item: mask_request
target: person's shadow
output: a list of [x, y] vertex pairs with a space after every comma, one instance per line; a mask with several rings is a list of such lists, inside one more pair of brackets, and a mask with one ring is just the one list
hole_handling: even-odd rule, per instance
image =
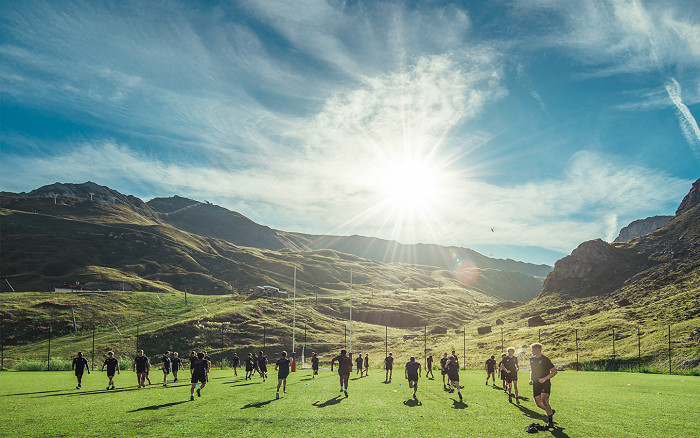
[[539, 420], [543, 418], [543, 415], [528, 408], [523, 405], [516, 405], [518, 404], [514, 405], [523, 413], [523, 415], [527, 416], [530, 418]]
[[255, 408], [261, 408], [267, 405], [276, 400], [277, 399], [269, 399], [271, 400], [255, 403], [250, 403], [245, 405], [240, 409]]
[[156, 410], [167, 407], [178, 405], [181, 404], [186, 403], [190, 400], [184, 400], [182, 401], [174, 402], [158, 405], [147, 406], [133, 410], [127, 412], [135, 412], [151, 410]]
[[314, 402], [312, 405], [319, 408], [326, 408], [324, 407], [335, 405], [340, 403], [343, 399], [339, 395], [322, 403], [318, 401]]
[[422, 405], [422, 403], [417, 399], [408, 399], [403, 402], [403, 404], [409, 407], [423, 406]]
[[468, 405], [462, 401], [460, 401], [456, 399], [452, 399], [453, 403], [452, 409], [464, 409], [468, 407]]

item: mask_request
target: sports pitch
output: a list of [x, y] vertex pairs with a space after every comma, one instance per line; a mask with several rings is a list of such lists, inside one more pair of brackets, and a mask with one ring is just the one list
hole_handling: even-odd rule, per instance
[[[161, 386], [162, 374], [158, 369], [151, 372], [152, 386], [137, 390], [135, 374], [127, 370], [114, 378], [118, 389], [107, 391], [106, 373], [97, 371], [84, 376], [82, 390], [75, 390], [76, 380], [71, 372], [0, 372], [0, 436], [170, 436], [182, 434], [203, 434], [207, 436], [276, 435], [317, 437], [345, 434], [367, 437], [407, 437], [458, 436], [481, 437], [529, 435], [523, 429], [532, 422], [544, 423], [543, 412], [535, 406], [525, 370], [520, 372], [521, 394], [527, 398], [519, 406], [510, 403], [503, 391], [484, 385], [485, 372], [464, 370], [460, 373], [464, 403], [460, 403], [457, 395], [444, 392], [440, 375], [434, 380], [421, 378], [416, 402], [400, 369], [390, 384], [384, 384], [384, 370], [373, 370], [369, 376], [360, 379], [352, 372], [347, 399], [340, 393], [337, 373], [324, 368], [314, 380], [309, 369], [292, 373], [288, 380], [287, 394], [275, 401], [276, 371], [264, 384], [259, 376], [247, 382], [240, 371], [235, 378], [233, 370], [213, 370], [201, 397], [189, 402], [189, 370], [179, 376], [185, 378], [167, 388]], [[539, 436], [576, 437], [700, 437], [700, 377], [565, 371], [553, 378], [551, 403], [556, 412], [557, 429], [539, 432]]]

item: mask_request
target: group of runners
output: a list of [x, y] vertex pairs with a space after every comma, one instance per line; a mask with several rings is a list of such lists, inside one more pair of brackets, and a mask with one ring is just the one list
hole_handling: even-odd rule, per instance
[[[555, 410], [549, 405], [549, 397], [551, 393], [551, 378], [557, 374], [557, 369], [547, 357], [542, 354], [542, 345], [538, 343], [531, 344], [532, 356], [530, 360], [530, 384], [533, 388], [533, 397], [537, 406], [547, 413], [547, 426], [552, 427]], [[498, 369], [502, 382], [502, 387], [509, 397], [509, 402], [515, 401], [520, 404], [517, 382], [520, 368], [514, 347], [510, 347], [502, 356], [500, 362], [496, 363], [495, 356], [491, 356], [485, 363], [487, 387], [489, 378], [495, 388], [495, 374]], [[189, 359], [191, 376], [190, 400], [194, 400], [194, 393], [201, 397], [201, 391], [206, 386], [211, 365], [211, 360], [205, 351], [199, 352], [192, 351]], [[439, 363], [441, 370], [444, 390], [452, 394], [456, 390], [461, 403], [463, 399], [459, 378], [459, 360], [454, 350], [449, 355], [445, 352]], [[348, 397], [348, 385], [353, 361], [344, 349], [330, 361], [332, 372], [337, 362], [341, 393]], [[263, 382], [267, 379], [267, 369], [268, 361], [262, 351], [256, 356], [250, 352], [244, 361], [246, 370], [245, 380], [251, 380], [257, 371]], [[173, 374], [174, 382], [178, 381], [178, 371], [183, 368], [183, 363], [176, 353], [166, 352], [161, 359], [163, 375], [163, 386], [167, 387], [168, 374]], [[404, 376], [413, 392], [413, 398], [417, 400], [418, 382], [422, 375], [421, 363], [412, 355], [404, 368]], [[150, 359], [139, 349], [137, 355], [134, 359], [132, 369], [136, 372], [139, 388], [145, 387], [146, 380], [151, 384], [148, 376], [151, 366]], [[276, 395], [279, 399], [280, 387], [286, 396], [286, 380], [290, 373], [291, 360], [287, 357], [287, 352], [283, 351], [275, 364], [275, 371], [279, 372]], [[120, 374], [119, 362], [114, 356], [113, 352], [109, 351], [101, 369], [106, 367], [109, 380], [107, 390], [115, 389], [114, 380], [115, 373]], [[83, 357], [82, 352], [78, 352], [72, 366], [78, 381], [76, 388], [80, 390], [84, 371], [90, 372], [88, 361]], [[366, 376], [369, 368], [369, 354], [360, 354], [355, 360], [358, 374]], [[391, 382], [394, 362], [393, 353], [389, 353], [384, 361], [386, 371], [385, 383]], [[312, 353], [312, 378], [318, 375], [319, 359], [316, 353]], [[426, 378], [432, 377], [433, 359], [432, 355], [426, 358]], [[238, 356], [234, 355], [232, 364], [237, 377]]]

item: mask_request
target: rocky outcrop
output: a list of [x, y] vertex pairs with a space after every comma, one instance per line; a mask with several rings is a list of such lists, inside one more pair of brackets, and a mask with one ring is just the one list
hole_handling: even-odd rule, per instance
[[684, 213], [700, 203], [700, 178], [694, 182], [690, 191], [684, 198], [678, 208], [676, 212], [676, 217]]
[[666, 225], [675, 216], [655, 216], [644, 219], [635, 220], [627, 226], [621, 229], [621, 230], [614, 242], [625, 242], [650, 233]]

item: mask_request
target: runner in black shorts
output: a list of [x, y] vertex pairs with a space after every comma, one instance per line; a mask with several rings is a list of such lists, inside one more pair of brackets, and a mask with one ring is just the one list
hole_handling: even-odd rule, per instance
[[174, 383], [178, 382], [178, 372], [179, 370], [182, 366], [182, 361], [179, 357], [178, 352], [174, 352], [173, 354], [173, 358], [171, 359], [172, 365], [172, 371], [174, 379], [173, 382]]
[[504, 360], [506, 356], [506, 353], [502, 353], [500, 362], [498, 363], [498, 367], [500, 374], [500, 378], [502, 382], [502, 387], [505, 393], [507, 393], [506, 374], [505, 369], [503, 365]]
[[257, 360], [258, 369], [263, 379], [264, 383], [267, 377], [267, 364], [268, 362], [262, 351], [260, 351]]
[[109, 381], [107, 389], [113, 389], [115, 388], [113, 380], [115, 372], [120, 374], [119, 364], [117, 359], [113, 357], [114, 355], [113, 351], [108, 351], [108, 358], [106, 358], [101, 369], [102, 372], [107, 365], [107, 374]]
[[458, 395], [461, 403], [463, 399], [461, 392], [461, 387], [459, 381], [459, 363], [456, 355], [451, 355], [448, 359], [446, 366], [447, 375], [450, 383], [450, 393], [453, 393], [455, 387], [457, 389]]
[[204, 354], [204, 361], [205, 359], [209, 363], [207, 367], [206, 376], [207, 383], [209, 379], [209, 372], [211, 368], [211, 359], [209, 355], [208, 355], [206, 351], [201, 352]]
[[252, 376], [254, 372], [255, 368], [254, 364], [255, 360], [252, 356], [252, 353], [248, 353], [248, 356], [245, 358], [244, 363], [245, 363], [246, 375], [245, 380], [253, 379], [252, 378]]
[[205, 359], [205, 354], [201, 352], [197, 354], [197, 359], [194, 360], [192, 369], [191, 386], [191, 396], [190, 400], [194, 400], [194, 394], [195, 388], [199, 382], [201, 384], [200, 388], [197, 388], [197, 393], [198, 397], [201, 397], [201, 390], [206, 386], [207, 380], [207, 374], [210, 366], [210, 362]]
[[415, 360], [415, 356], [411, 356], [409, 361], [405, 366], [405, 376], [408, 381], [409, 388], [413, 388], [413, 398], [416, 399], [417, 397], [416, 393], [417, 393], [418, 380], [421, 374], [421, 364]]
[[495, 357], [493, 354], [490, 358], [485, 361], [485, 369], [487, 372], [486, 385], [488, 385], [488, 380], [490, 376], [492, 379], [493, 386], [495, 387], [495, 370], [496, 364]]
[[82, 352], [78, 352], [77, 357], [73, 359], [72, 365], [72, 369], [74, 369], [78, 384], [77, 383], [76, 389], [81, 389], [81, 385], [83, 374], [86, 369], [89, 375], [90, 371], [89, 367], [88, 362], [83, 356]]
[[443, 389], [447, 390], [446, 381], [445, 383], [445, 378], [447, 374], [447, 370], [446, 366], [448, 361], [448, 353], [444, 353], [444, 357], [440, 359], [440, 364], [443, 383]]
[[363, 363], [363, 358], [361, 352], [355, 360], [355, 362], [357, 370], [356, 374], [360, 374], [360, 377], [362, 377]]
[[138, 354], [135, 358], [133, 363], [132, 370], [136, 372], [137, 376], [138, 384], [138, 388], [145, 387], [145, 383], [146, 375], [150, 367], [150, 362], [147, 356], [145, 356], [143, 350], [138, 350]]
[[394, 359], [392, 355], [391, 351], [388, 356], [385, 359], [385, 366], [386, 370], [385, 383], [390, 382], [391, 382], [391, 378], [393, 373], [393, 365]]
[[234, 370], [234, 377], [237, 377], [237, 369], [240, 365], [240, 360], [236, 353], [233, 354], [232, 362], [232, 366]]
[[369, 362], [369, 360], [368, 353], [365, 353], [364, 360], [364, 372], [365, 376], [368, 376]]
[[557, 370], [548, 357], [542, 355], [542, 345], [539, 343], [533, 343], [531, 346], [533, 357], [530, 358], [530, 384], [533, 385], [533, 394], [536, 405], [547, 412], [547, 427], [553, 427], [553, 416], [556, 411], [550, 407], [549, 400], [551, 389], [551, 383], [550, 379], [557, 374]]
[[426, 374], [426, 378], [428, 378], [429, 375], [431, 379], [434, 379], [434, 377], [432, 369], [433, 363], [433, 358], [431, 354], [426, 360], [427, 364]]
[[503, 362], [506, 373], [506, 379], [508, 386], [509, 398], [509, 402], [512, 402], [513, 392], [514, 387], [516, 403], [520, 405], [519, 399], [518, 388], [517, 384], [519, 367], [518, 360], [516, 356], [514, 356], [515, 348], [510, 346], [507, 350], [508, 354]]
[[312, 378], [316, 378], [314, 376], [318, 374], [319, 366], [319, 359], [316, 353], [314, 352], [313, 351], [311, 361], [312, 365], [312, 369], [313, 373], [312, 374]]
[[197, 359], [197, 352], [193, 351], [191, 351], [189, 359], [189, 364], [191, 375], [193, 372], [193, 367], [194, 363]]
[[346, 398], [348, 395], [347, 389], [348, 385], [349, 377], [351, 371], [352, 361], [347, 355], [346, 349], [342, 349], [339, 356], [334, 357], [331, 362], [331, 371], [333, 371], [334, 362], [338, 361], [338, 371], [340, 382], [341, 387], [340, 391], [343, 392], [344, 390]]
[[172, 368], [172, 364], [169, 351], [167, 351], [163, 357], [162, 360], [162, 368], [164, 376], [163, 385], [165, 387], [167, 387], [167, 378], [168, 374], [170, 374]]
[[287, 352], [285, 351], [281, 352], [281, 357], [276, 363], [275, 368], [278, 372], [278, 382], [276, 395], [276, 399], [279, 399], [279, 391], [281, 385], [283, 388], [283, 392], [286, 396], [286, 379], [290, 372], [290, 361], [287, 357]]

